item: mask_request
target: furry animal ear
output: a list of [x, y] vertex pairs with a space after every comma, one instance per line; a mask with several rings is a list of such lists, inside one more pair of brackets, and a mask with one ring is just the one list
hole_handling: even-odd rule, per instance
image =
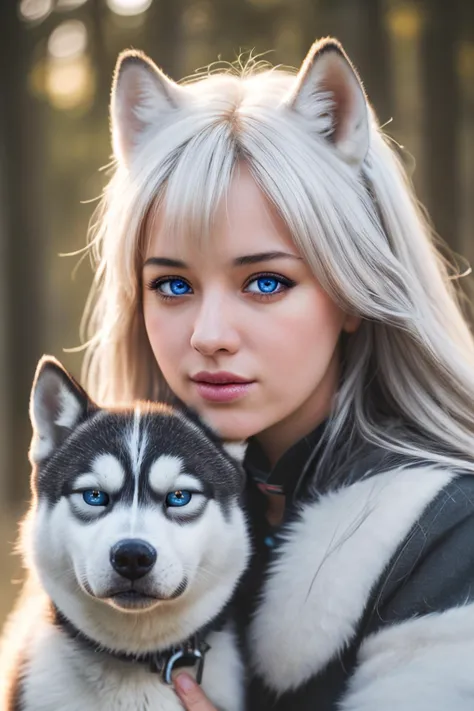
[[112, 140], [115, 157], [126, 165], [149, 127], [159, 127], [174, 110], [180, 107], [185, 99], [185, 90], [170, 79], [143, 53], [129, 50], [120, 54], [116, 65], [112, 87], [110, 111]]
[[367, 99], [361, 81], [339, 42], [331, 37], [315, 43], [311, 48], [301, 67], [296, 79], [295, 86], [286, 100], [286, 104], [313, 123], [315, 131], [332, 142], [347, 163], [359, 166], [365, 158], [369, 145], [369, 127]]
[[184, 412], [187, 418], [205, 430], [208, 436], [217, 443], [221, 444], [223, 448], [233, 459], [242, 465], [248, 445], [248, 441], [237, 441], [223, 440], [209, 419], [203, 414], [199, 414], [196, 409], [186, 405], [181, 401], [177, 401], [174, 406]]
[[239, 463], [242, 464], [244, 459], [248, 444], [246, 441], [239, 442], [229, 441], [223, 441], [223, 447], [229, 455]]
[[38, 364], [35, 375], [30, 398], [30, 418], [33, 429], [33, 435], [29, 455], [32, 464], [37, 464], [46, 460], [80, 422], [84, 420], [91, 412], [97, 409], [85, 392], [67, 372], [57, 360], [49, 356], [43, 356]]

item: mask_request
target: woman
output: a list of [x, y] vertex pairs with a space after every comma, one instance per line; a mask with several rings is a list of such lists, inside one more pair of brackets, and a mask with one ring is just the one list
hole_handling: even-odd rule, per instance
[[[282, 710], [409, 711], [474, 708], [474, 616], [472, 576], [474, 569], [474, 414], [474, 346], [444, 265], [437, 253], [398, 160], [381, 133], [353, 67], [336, 40], [315, 43], [297, 76], [274, 70], [240, 76], [218, 73], [181, 87], [167, 78], [145, 57], [132, 51], [120, 57], [113, 87], [111, 112], [116, 171], [108, 187], [94, 245], [99, 269], [89, 312], [90, 341], [85, 362], [85, 385], [101, 402], [176, 398], [195, 408], [226, 440], [248, 440], [249, 503], [257, 554], [239, 595], [239, 623], [249, 674], [248, 710]], [[184, 673], [176, 684], [185, 708], [209, 711], [213, 708]]]

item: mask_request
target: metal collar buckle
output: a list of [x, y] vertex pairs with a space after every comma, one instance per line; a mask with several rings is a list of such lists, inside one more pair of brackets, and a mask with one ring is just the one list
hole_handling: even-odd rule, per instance
[[196, 638], [179, 647], [173, 649], [163, 658], [163, 654], [159, 654], [152, 658], [150, 665], [151, 670], [161, 674], [164, 683], [172, 685], [172, 672], [175, 665], [179, 662], [179, 666], [184, 666], [193, 667], [197, 665], [196, 674], [196, 680], [199, 685], [202, 681], [205, 653], [211, 648], [205, 641], [198, 644]]

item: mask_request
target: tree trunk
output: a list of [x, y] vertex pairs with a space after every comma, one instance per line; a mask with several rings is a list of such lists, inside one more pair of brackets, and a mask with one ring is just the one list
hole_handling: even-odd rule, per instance
[[2, 305], [8, 312], [2, 324], [4, 331], [1, 376], [4, 380], [2, 392], [4, 420], [0, 424], [5, 445], [2, 452], [7, 502], [12, 503], [22, 502], [27, 498], [29, 469], [27, 452], [31, 436], [31, 429], [28, 417], [28, 407], [31, 384], [37, 361], [42, 352], [41, 325], [43, 321], [43, 310], [41, 304], [41, 282], [44, 277], [41, 256], [44, 243], [42, 231], [42, 174], [40, 126], [39, 112], [27, 90], [27, 76], [29, 57], [28, 37], [17, 16], [16, 2], [0, 2], [0, 25], [3, 31], [0, 46], [0, 85], [2, 89], [2, 120], [0, 138], [4, 151], [2, 158], [1, 202], [2, 258], [2, 284], [8, 299]]
[[443, 0], [430, 0], [424, 5], [425, 17], [425, 28], [422, 38], [422, 75], [424, 91], [424, 155], [426, 168], [425, 181], [426, 202], [436, 230], [453, 249], [459, 249], [458, 216], [460, 188], [459, 181], [459, 160], [457, 138], [459, 127], [459, 90], [456, 72], [456, 57], [455, 53], [458, 31], [458, 3], [454, 0], [448, 4]]

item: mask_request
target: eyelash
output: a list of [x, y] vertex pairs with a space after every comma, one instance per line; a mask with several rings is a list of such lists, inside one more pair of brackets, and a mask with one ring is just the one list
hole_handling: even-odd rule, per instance
[[[281, 293], [287, 289], [293, 288], [296, 284], [296, 282], [279, 274], [269, 272], [265, 272], [250, 276], [246, 283], [246, 287], [253, 282], [260, 279], [269, 278], [276, 280], [286, 288], [270, 293], [246, 292], [252, 294], [260, 299], [265, 301], [271, 299], [276, 295]], [[179, 276], [167, 276], [153, 279], [147, 283], [147, 288], [151, 291], [156, 292], [159, 298], [165, 301], [171, 301], [179, 299], [180, 295], [173, 296], [162, 293], [159, 288], [162, 284], [178, 280], [190, 286], [187, 280]], [[187, 296], [191, 294], [184, 294], [180, 296]]]

